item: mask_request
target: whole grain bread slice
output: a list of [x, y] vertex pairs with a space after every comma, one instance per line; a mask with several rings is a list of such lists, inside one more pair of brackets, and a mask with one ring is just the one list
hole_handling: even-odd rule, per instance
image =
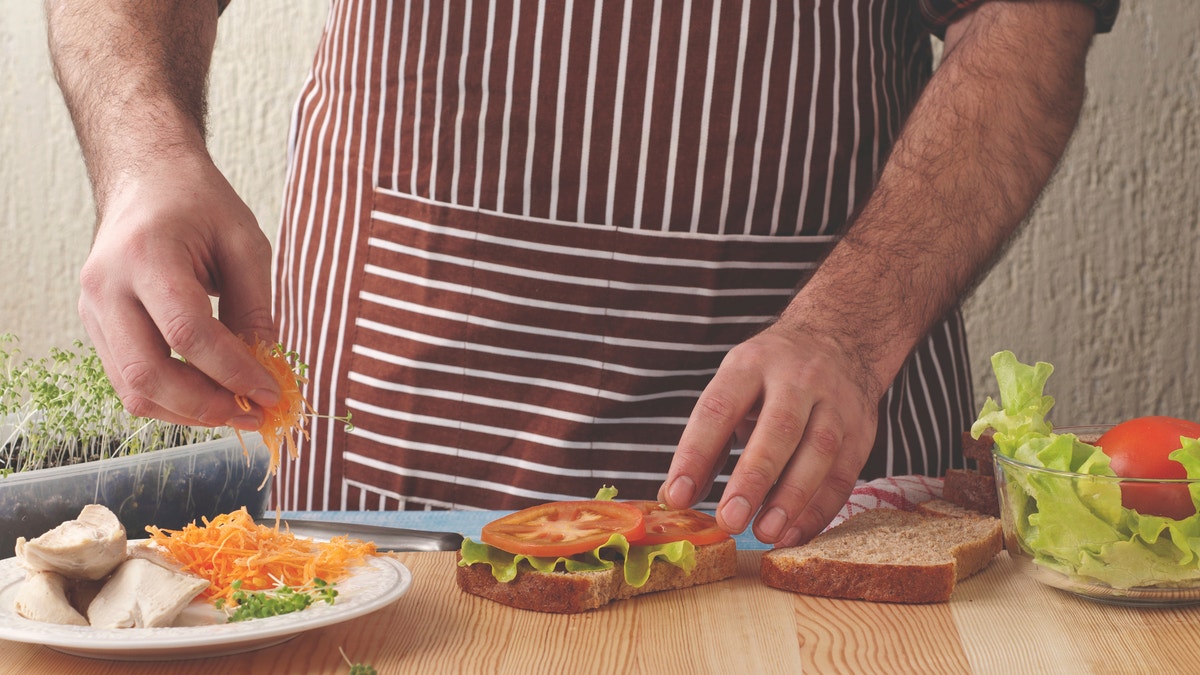
[[944, 499], [934, 499], [918, 503], [913, 510], [918, 513], [937, 516], [950, 517], [987, 518], [991, 515]]
[[663, 561], [654, 561], [647, 584], [635, 588], [625, 582], [622, 564], [618, 560], [612, 569], [592, 572], [568, 572], [560, 570], [543, 574], [524, 564], [513, 580], [507, 583], [496, 581], [489, 565], [480, 563], [457, 567], [456, 580], [461, 590], [516, 608], [553, 613], [576, 613], [598, 608], [611, 602], [658, 591], [679, 589], [713, 582], [733, 577], [737, 570], [736, 544], [731, 538], [720, 542], [696, 547], [696, 565], [690, 573]]
[[948, 601], [956, 583], [984, 568], [1002, 548], [1002, 528], [998, 519], [987, 517], [958, 517], [880, 508], [859, 513], [801, 546], [772, 550], [762, 556], [760, 574], [763, 581], [770, 586], [807, 595], [897, 603], [931, 603]]
[[995, 477], [961, 469], [948, 469], [945, 474], [943, 484], [943, 495], [946, 500], [975, 511], [996, 517], [1000, 515], [999, 504]]
[[978, 439], [973, 438], [970, 431], [964, 431], [961, 437], [961, 444], [963, 455], [967, 462], [968, 469], [974, 464], [974, 472], [981, 475], [992, 476], [994, 472], [992, 450], [994, 445], [993, 434], [985, 431]]

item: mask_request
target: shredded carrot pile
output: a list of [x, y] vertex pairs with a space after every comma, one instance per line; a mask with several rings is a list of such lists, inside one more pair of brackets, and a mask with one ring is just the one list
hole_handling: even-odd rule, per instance
[[[277, 405], [263, 409], [264, 417], [259, 432], [265, 445], [271, 453], [267, 476], [275, 475], [280, 464], [281, 451], [285, 444], [290, 458], [294, 460], [299, 454], [293, 433], [298, 431], [308, 438], [308, 432], [304, 427], [308, 415], [313, 413], [311, 407], [301, 394], [300, 387], [308, 381], [303, 375], [296, 372], [296, 365], [288, 358], [296, 355], [287, 352], [279, 345], [273, 345], [256, 339], [255, 344], [249, 347], [255, 357], [272, 375], [280, 387], [281, 397]], [[236, 395], [235, 400], [242, 409], [247, 411], [251, 409], [249, 401], [243, 395]], [[244, 452], [249, 456], [244, 441], [242, 441]], [[242, 435], [238, 432], [239, 441]]]
[[240, 581], [242, 591], [268, 590], [284, 585], [294, 588], [304, 588], [318, 578], [333, 584], [345, 577], [352, 567], [363, 564], [376, 551], [375, 544], [340, 536], [326, 543], [297, 537], [289, 531], [254, 523], [246, 508], [220, 515], [211, 520], [202, 518], [203, 525], [190, 524], [179, 530], [163, 530], [154, 526], [146, 527], [152, 541], [160, 545], [190, 572], [210, 581], [205, 597], [232, 600], [234, 581]]

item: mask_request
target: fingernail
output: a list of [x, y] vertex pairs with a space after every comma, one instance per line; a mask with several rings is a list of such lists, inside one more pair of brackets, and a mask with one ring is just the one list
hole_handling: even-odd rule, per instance
[[781, 508], [775, 507], [769, 510], [759, 518], [758, 525], [758, 529], [760, 536], [767, 540], [778, 541], [782, 532], [787, 524], [787, 515]]
[[668, 489], [668, 493], [669, 501], [675, 505], [690, 505], [694, 503], [693, 497], [695, 490], [695, 483], [689, 476], [680, 476], [673, 481]]
[[227, 424], [236, 429], [244, 431], [257, 431], [262, 424], [256, 417], [248, 415], [242, 415], [230, 419]]
[[727, 527], [738, 532], [742, 532], [746, 527], [750, 518], [751, 510], [749, 502], [743, 497], [738, 496], [730, 499], [721, 509], [720, 514], [722, 519]]

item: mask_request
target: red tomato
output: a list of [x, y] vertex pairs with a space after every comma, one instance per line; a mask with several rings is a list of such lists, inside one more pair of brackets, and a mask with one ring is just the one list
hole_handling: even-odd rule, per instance
[[667, 543], [683, 540], [687, 540], [698, 546], [715, 543], [727, 539], [730, 535], [721, 529], [713, 516], [692, 509], [672, 510], [657, 502], [651, 501], [633, 501], [628, 503], [636, 505], [644, 515], [646, 534], [643, 538], [630, 542], [639, 545], [647, 545]]
[[[1187, 477], [1185, 468], [1179, 463], [1168, 458], [1169, 454], [1181, 447], [1180, 437], [1200, 438], [1200, 424], [1185, 420], [1162, 416], [1151, 416], [1132, 419], [1114, 426], [1095, 442], [1110, 458], [1110, 466], [1118, 476], [1132, 478], [1182, 479]], [[1144, 515], [1155, 515], [1178, 519], [1196, 515], [1196, 509], [1186, 485], [1157, 485], [1133, 483], [1122, 483], [1122, 502], [1124, 506]]]
[[589, 551], [607, 542], [613, 534], [621, 534], [632, 541], [645, 535], [645, 522], [641, 510], [627, 503], [597, 500], [548, 502], [513, 513], [486, 524], [480, 533], [483, 542], [510, 553], [534, 556], [569, 556]]

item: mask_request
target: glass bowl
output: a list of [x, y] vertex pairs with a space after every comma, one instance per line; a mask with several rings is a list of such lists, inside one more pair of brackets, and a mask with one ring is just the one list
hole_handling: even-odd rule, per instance
[[[1200, 603], [1200, 557], [1182, 552], [1165, 533], [1151, 543], [1134, 534], [1137, 518], [1125, 508], [1116, 519], [1097, 517], [1089, 505], [1098, 503], [1096, 495], [1119, 493], [1122, 485], [1136, 484], [1151, 488], [1200, 482], [1194, 479], [1170, 480], [1135, 479], [1074, 473], [1030, 465], [992, 452], [1006, 548], [1019, 571], [1044, 584], [1089, 599], [1113, 604], [1162, 607]], [[1084, 442], [1094, 442], [1108, 426], [1057, 428], [1055, 433], [1073, 433]], [[1111, 537], [1113, 531], [1129, 539]]]

